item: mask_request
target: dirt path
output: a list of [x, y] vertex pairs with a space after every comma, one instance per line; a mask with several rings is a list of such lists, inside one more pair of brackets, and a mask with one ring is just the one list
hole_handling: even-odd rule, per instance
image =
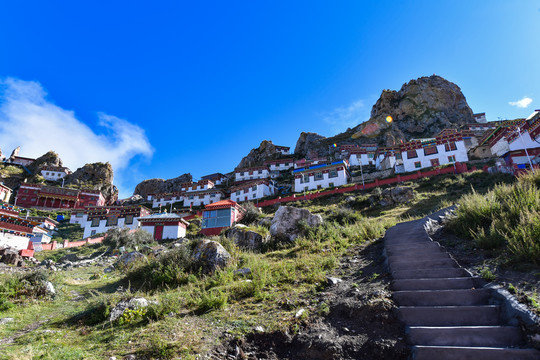
[[43, 320], [31, 324], [11, 336], [6, 338], [0, 339], [0, 347], [6, 345], [13, 343], [16, 339], [40, 328], [43, 324], [47, 322], [47, 320]]
[[321, 313], [320, 309], [327, 309], [326, 315], [312, 316], [299, 330], [294, 336], [280, 332], [259, 334], [255, 333], [240, 341], [231, 341], [216, 349], [207, 357], [213, 359], [233, 358], [240, 359], [308, 359], [319, 360], [342, 359], [408, 359], [409, 349], [405, 341], [404, 328], [395, 315], [395, 306], [390, 297], [390, 276], [385, 270], [382, 253], [383, 249], [383, 241], [377, 241], [366, 245], [353, 248], [341, 261], [340, 266], [335, 275], [341, 281], [334, 285], [329, 285], [318, 297], [318, 304], [313, 308], [307, 308], [310, 314]]

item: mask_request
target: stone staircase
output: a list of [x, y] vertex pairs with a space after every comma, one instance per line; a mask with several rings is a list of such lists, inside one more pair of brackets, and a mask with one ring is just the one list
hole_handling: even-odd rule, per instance
[[399, 308], [399, 316], [407, 327], [408, 342], [413, 346], [412, 359], [424, 360], [468, 359], [483, 360], [515, 359], [540, 360], [540, 352], [534, 349], [519, 348], [524, 344], [524, 338], [519, 327], [506, 325], [501, 316], [501, 305], [493, 300], [493, 288], [483, 288], [485, 282], [480, 278], [474, 277], [467, 271], [459, 266], [439, 244], [431, 240], [424, 230], [425, 219], [397, 224], [387, 231], [385, 238], [385, 253], [390, 271], [393, 277], [393, 297]]

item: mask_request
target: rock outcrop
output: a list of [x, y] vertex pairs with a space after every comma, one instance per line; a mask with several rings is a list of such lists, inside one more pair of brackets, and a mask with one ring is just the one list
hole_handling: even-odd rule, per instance
[[114, 204], [118, 198], [118, 191], [117, 187], [113, 185], [113, 180], [114, 174], [113, 169], [110, 163], [103, 163], [100, 162], [96, 163], [90, 163], [85, 165], [69, 175], [65, 177], [65, 186], [73, 185], [78, 188], [87, 188], [101, 191], [106, 200], [107, 204]]
[[57, 166], [62, 167], [63, 163], [61, 159], [57, 153], [53, 151], [50, 151], [36, 159], [34, 162], [27, 167], [32, 173], [36, 175], [40, 175], [40, 170], [47, 166]]
[[[437, 75], [427, 76], [405, 83], [399, 91], [384, 90], [376, 103], [372, 108], [370, 120], [355, 128], [353, 138], [358, 139], [362, 138], [366, 139], [377, 138], [378, 144], [391, 145], [397, 140], [408, 140], [412, 138], [429, 137], [435, 135], [445, 128], [450, 128], [474, 122], [473, 113], [459, 87], [455, 84]], [[389, 115], [393, 121], [386, 120]]]
[[146, 199], [149, 194], [168, 193], [182, 190], [180, 184], [193, 181], [191, 173], [186, 173], [175, 178], [166, 180], [162, 179], [153, 179], [145, 180], [137, 185], [134, 191], [134, 195], [139, 195]]
[[293, 242], [297, 237], [301, 235], [306, 227], [316, 227], [322, 224], [323, 222], [321, 215], [314, 215], [309, 210], [301, 208], [297, 208], [289, 206], [280, 206], [275, 214], [270, 227], [270, 234], [277, 239], [285, 239]]
[[276, 148], [272, 141], [267, 140], [263, 140], [260, 144], [258, 148], [252, 149], [248, 155], [243, 158], [238, 165], [237, 168], [244, 168], [263, 165], [264, 161], [280, 158], [282, 155]]
[[255, 250], [260, 249], [262, 245], [268, 242], [270, 238], [270, 234], [261, 234], [255, 231], [247, 229], [246, 225], [238, 224], [233, 227], [227, 230], [225, 235], [229, 238], [233, 240], [237, 246], [241, 248]]
[[382, 206], [386, 206], [398, 204], [407, 203], [414, 199], [414, 193], [412, 187], [402, 187], [398, 186], [393, 188], [383, 190], [379, 193], [375, 194], [370, 197], [370, 202], [372, 205], [377, 203]]
[[[339, 145], [375, 143], [382, 146], [398, 144], [402, 141], [408, 141], [414, 138], [422, 138], [433, 137], [445, 128], [457, 128], [464, 124], [474, 122], [473, 114], [459, 86], [437, 75], [422, 77], [404, 84], [399, 91], [389, 90], [384, 90], [375, 105], [373, 106], [369, 120], [333, 137], [325, 138], [313, 133], [302, 133], [297, 143], [295, 154], [302, 157], [330, 156], [339, 151]], [[331, 145], [336, 144], [336, 149]]]
[[321, 140], [326, 138], [316, 133], [306, 132], [302, 132], [298, 140], [297, 141], [294, 153], [298, 156], [310, 159], [315, 158], [319, 156], [318, 146]]
[[212, 273], [218, 269], [223, 268], [229, 265], [231, 261], [231, 256], [222, 245], [215, 241], [211, 241], [206, 239], [202, 239], [197, 244], [193, 251], [192, 258], [196, 264], [197, 264], [207, 273]]

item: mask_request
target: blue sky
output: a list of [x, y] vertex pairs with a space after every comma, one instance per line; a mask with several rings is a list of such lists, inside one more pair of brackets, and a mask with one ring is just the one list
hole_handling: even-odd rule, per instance
[[231, 171], [247, 153], [264, 139], [293, 148], [301, 131], [311, 131], [330, 136], [368, 120], [371, 108], [383, 89], [397, 89], [411, 79], [436, 73], [459, 85], [474, 112], [486, 112], [488, 119], [525, 117], [540, 106], [540, 1], [275, 1], [230, 1], [182, 2], [178, 1], [2, 2], [0, 8], [0, 146], [5, 153], [20, 144], [22, 156], [38, 156], [50, 149], [56, 150], [72, 169], [89, 161], [111, 161], [116, 171], [115, 181], [123, 197], [131, 195], [135, 185], [146, 178], [171, 178], [190, 171], [196, 179], [208, 173]]

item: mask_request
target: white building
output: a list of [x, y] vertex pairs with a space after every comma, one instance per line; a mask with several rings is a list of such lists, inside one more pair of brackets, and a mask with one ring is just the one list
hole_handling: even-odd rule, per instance
[[141, 229], [150, 233], [155, 240], [176, 239], [185, 237], [187, 226], [190, 224], [177, 214], [171, 213], [160, 213], [142, 217], [138, 219]]
[[270, 172], [267, 166], [257, 166], [259, 167], [244, 168], [236, 169], [234, 175], [235, 173], [235, 182], [259, 179], [270, 178]]
[[474, 120], [479, 123], [486, 123], [487, 121], [485, 113], [478, 113], [473, 115]]
[[172, 192], [174, 193], [155, 194], [152, 198], [152, 207], [155, 208], [168, 205], [173, 204], [177, 202], [182, 202], [184, 199], [184, 194], [186, 193], [180, 192]]
[[97, 234], [106, 232], [110, 229], [115, 227], [120, 228], [137, 229], [139, 226], [138, 218], [149, 215], [152, 211], [140, 205], [136, 206], [125, 206], [127, 207], [116, 206], [91, 207], [87, 209], [87, 214], [86, 221], [80, 225], [84, 228], [84, 238]]
[[349, 162], [350, 166], [358, 166], [375, 165], [376, 163], [375, 155], [375, 151], [368, 151], [361, 149], [359, 150], [355, 150], [351, 152], [349, 158]]
[[46, 180], [51, 181], [58, 181], [62, 179], [68, 175], [72, 173], [67, 167], [51, 166], [46, 166], [41, 170], [41, 174]]
[[257, 180], [251, 181], [235, 186], [231, 187], [231, 200], [235, 202], [251, 201], [263, 198], [267, 196], [271, 196], [275, 194], [275, 185], [273, 181], [265, 179], [261, 179]]
[[453, 130], [443, 130], [436, 138], [416, 140], [412, 140], [401, 146], [401, 154], [403, 162], [403, 166], [402, 170], [405, 172], [410, 172], [425, 168], [445, 165], [457, 162], [468, 162], [467, 151], [461, 133]]
[[219, 201], [225, 196], [222, 190], [214, 188], [209, 188], [211, 189], [203, 190], [186, 192], [184, 195], [183, 204], [184, 207], [199, 206], [211, 204]]
[[290, 151], [290, 147], [282, 146], [275, 145], [276, 151], [280, 152], [283, 155], [289, 155]]
[[328, 164], [324, 164], [314, 165], [299, 169], [293, 170], [293, 174], [295, 178], [294, 189], [295, 192], [299, 192], [318, 189], [336, 187], [347, 184], [350, 177], [348, 169], [348, 164], [344, 161], [338, 161]]
[[84, 211], [86, 210], [72, 210], [71, 213], [70, 220], [70, 224], [78, 224], [82, 226], [87, 220], [88, 216], [88, 214]]
[[327, 158], [316, 158], [314, 159], [309, 159], [311, 160], [304, 159], [296, 160], [294, 163], [294, 169], [304, 168], [309, 166], [314, 165], [325, 163], [329, 161]]
[[290, 169], [294, 167], [294, 159], [290, 158], [286, 159], [281, 159], [265, 161], [263, 166], [267, 166], [270, 170], [271, 171], [285, 171]]
[[215, 173], [213, 174], [212, 174], [201, 177], [201, 180], [208, 180], [212, 181], [215, 185], [226, 185], [229, 179], [228, 177], [221, 173]]
[[5, 202], [7, 203], [11, 197], [12, 191], [12, 189], [6, 186], [2, 183], [0, 183], [0, 202]]

